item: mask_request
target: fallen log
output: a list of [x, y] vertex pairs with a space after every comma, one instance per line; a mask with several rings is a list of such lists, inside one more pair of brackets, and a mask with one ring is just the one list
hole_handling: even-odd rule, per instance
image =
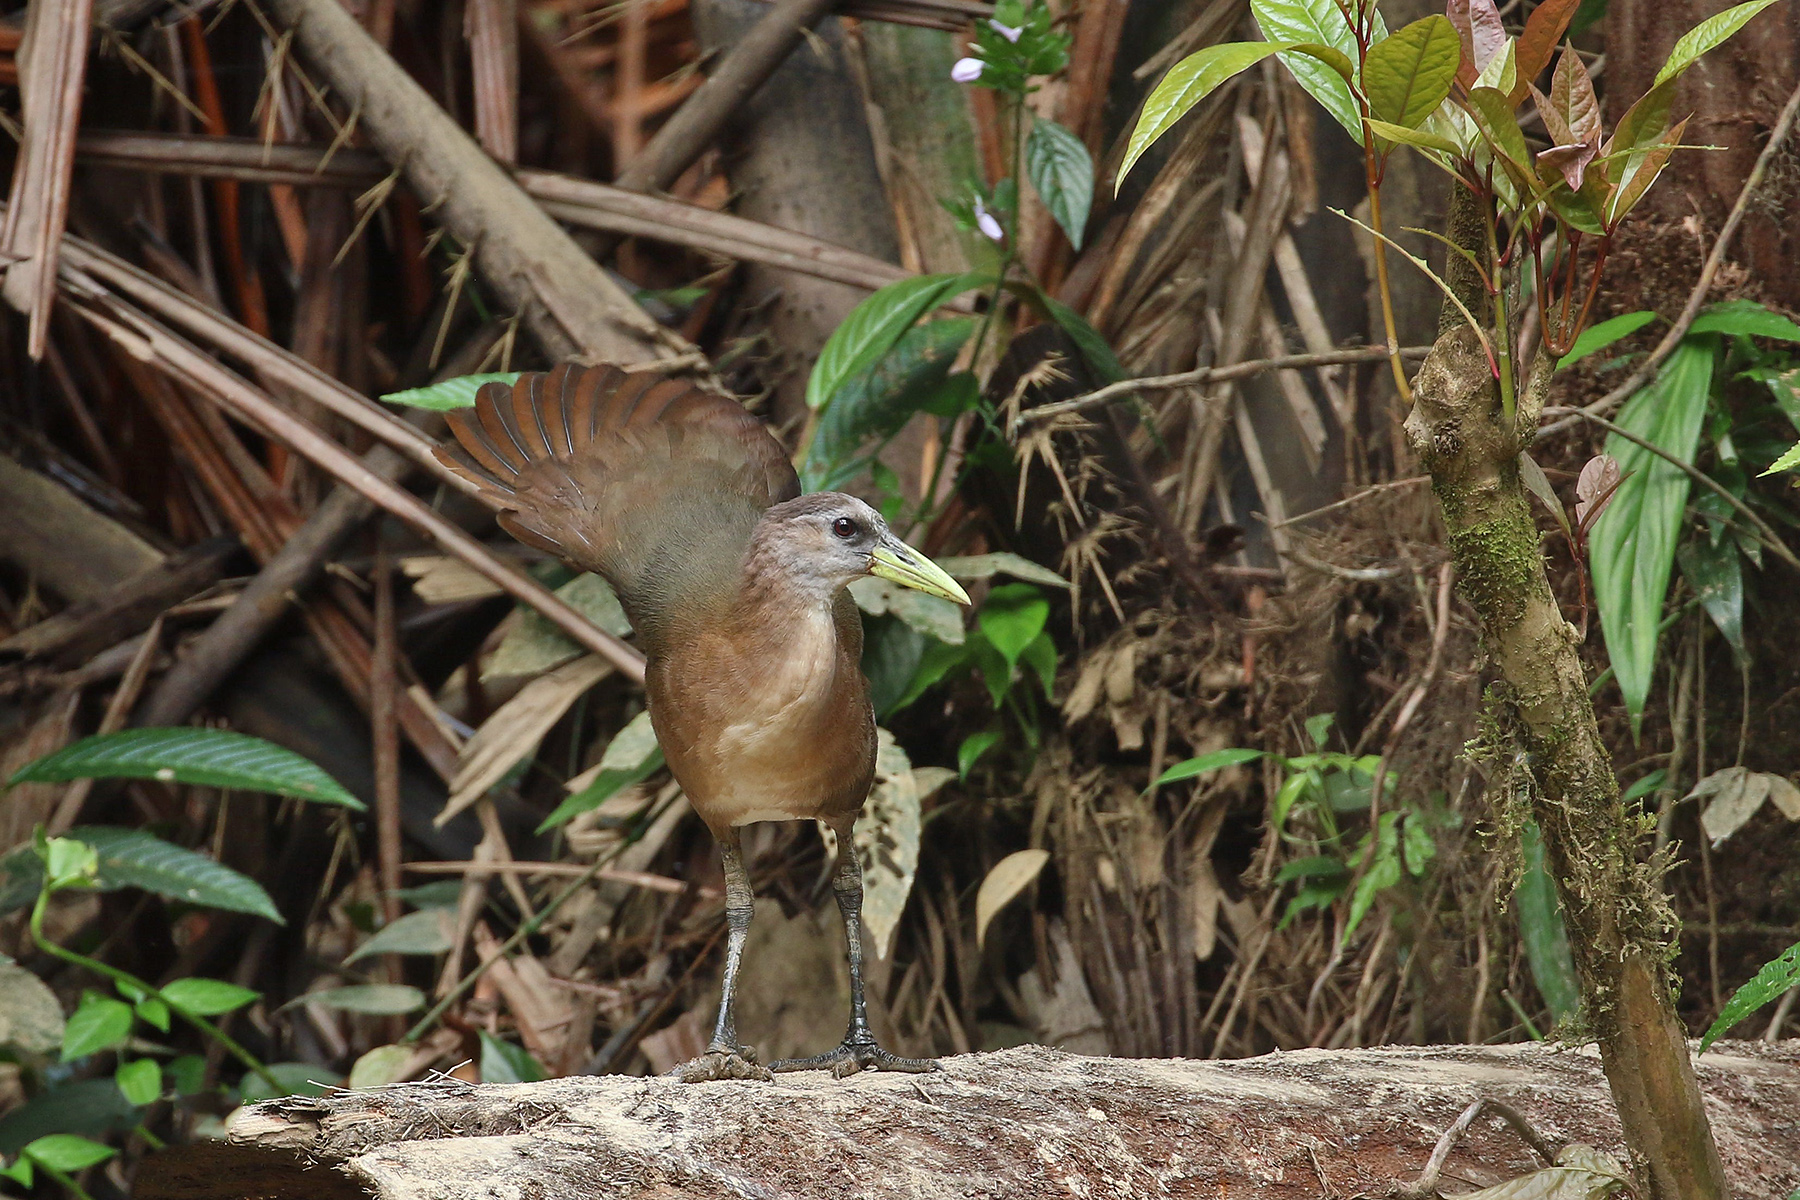
[[[1552, 1146], [1581, 1142], [1623, 1158], [1620, 1127], [1594, 1051], [1526, 1044], [1286, 1052], [1240, 1061], [1105, 1059], [1033, 1047], [947, 1059], [941, 1075], [866, 1074], [835, 1082], [821, 1071], [755, 1082], [684, 1085], [669, 1078], [575, 1077], [524, 1085], [471, 1085], [449, 1080], [265, 1102], [237, 1114], [225, 1145], [191, 1147], [146, 1161], [135, 1192], [148, 1200], [368, 1196], [389, 1200], [472, 1200], [476, 1197], [763, 1197], [793, 1200], [832, 1197], [1205, 1197], [1209, 1200], [1383, 1196], [1418, 1177], [1441, 1133], [1476, 1099], [1502, 1102], [1523, 1115]], [[1697, 1064], [1734, 1195], [1783, 1198], [1800, 1183], [1800, 1040], [1781, 1043], [1722, 1043]], [[1453, 1147], [1439, 1180], [1449, 1193], [1495, 1184], [1541, 1165], [1516, 1134], [1498, 1121], [1482, 1119]]]

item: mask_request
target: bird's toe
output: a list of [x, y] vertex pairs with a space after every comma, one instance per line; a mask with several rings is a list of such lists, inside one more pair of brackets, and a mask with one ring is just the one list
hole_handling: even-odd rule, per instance
[[773, 1079], [770, 1069], [754, 1062], [754, 1052], [745, 1048], [730, 1050], [714, 1049], [676, 1068], [675, 1074], [684, 1082], [692, 1083], [728, 1080], [747, 1080], [768, 1081]]

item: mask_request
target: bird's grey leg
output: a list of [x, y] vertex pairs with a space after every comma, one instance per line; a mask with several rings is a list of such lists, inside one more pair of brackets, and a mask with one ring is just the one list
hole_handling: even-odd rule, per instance
[[868, 1067], [905, 1072], [927, 1072], [941, 1069], [936, 1060], [900, 1058], [886, 1051], [877, 1042], [868, 1023], [862, 969], [861, 911], [863, 895], [861, 866], [853, 843], [852, 826], [848, 823], [837, 829], [838, 850], [833, 887], [846, 932], [851, 993], [850, 1023], [842, 1044], [835, 1050], [812, 1058], [784, 1060], [771, 1064], [771, 1070], [779, 1072], [810, 1069], [828, 1068], [840, 1079]]
[[771, 1070], [756, 1063], [754, 1050], [737, 1043], [734, 1012], [736, 980], [753, 912], [753, 895], [742, 857], [740, 831], [732, 826], [720, 839], [726, 894], [727, 948], [719, 1010], [714, 1032], [704, 1055], [679, 1067], [677, 1072], [686, 1083], [726, 1079], [770, 1079]]

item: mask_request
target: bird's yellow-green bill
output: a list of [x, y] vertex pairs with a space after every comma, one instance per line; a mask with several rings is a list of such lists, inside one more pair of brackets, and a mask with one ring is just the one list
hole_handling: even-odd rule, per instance
[[966, 591], [940, 567], [923, 554], [896, 539], [892, 545], [880, 545], [872, 553], [870, 573], [903, 586], [966, 605], [971, 603]]

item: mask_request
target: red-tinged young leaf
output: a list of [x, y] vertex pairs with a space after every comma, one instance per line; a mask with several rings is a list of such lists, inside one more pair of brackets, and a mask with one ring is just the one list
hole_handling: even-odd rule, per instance
[[1446, 15], [1459, 34], [1462, 50], [1457, 79], [1465, 88], [1472, 88], [1490, 62], [1504, 51], [1509, 40], [1497, 9], [1492, 0], [1448, 0]]
[[1609, 226], [1615, 225], [1637, 204], [1666, 166], [1688, 122], [1685, 120], [1670, 130], [1660, 142], [1645, 152], [1637, 162], [1630, 175], [1613, 197], [1608, 209], [1607, 220]]
[[1521, 481], [1532, 494], [1539, 499], [1556, 519], [1566, 536], [1572, 538], [1568, 517], [1561, 502], [1541, 467], [1526, 452], [1521, 452], [1517, 460]]
[[1603, 453], [1593, 457], [1583, 468], [1577, 479], [1575, 515], [1577, 522], [1584, 531], [1597, 519], [1622, 480], [1621, 469], [1617, 460], [1608, 454]]
[[1601, 112], [1589, 72], [1580, 56], [1572, 47], [1564, 51], [1553, 74], [1550, 106], [1573, 135], [1572, 139], [1599, 144], [1603, 133]]
[[1363, 88], [1373, 115], [1379, 120], [1411, 129], [1423, 123], [1447, 97], [1457, 74], [1461, 54], [1458, 33], [1445, 17], [1429, 16], [1406, 26], [1371, 46], [1365, 58], [1362, 73]]
[[1586, 167], [1596, 153], [1596, 148], [1588, 144], [1556, 145], [1536, 154], [1536, 162], [1545, 168], [1559, 172], [1566, 183], [1570, 192], [1575, 194], [1581, 188]]
[[1544, 0], [1532, 12], [1517, 43], [1515, 52], [1517, 77], [1510, 98], [1515, 105], [1522, 101], [1526, 89], [1549, 63], [1555, 48], [1580, 4], [1580, 0]]

